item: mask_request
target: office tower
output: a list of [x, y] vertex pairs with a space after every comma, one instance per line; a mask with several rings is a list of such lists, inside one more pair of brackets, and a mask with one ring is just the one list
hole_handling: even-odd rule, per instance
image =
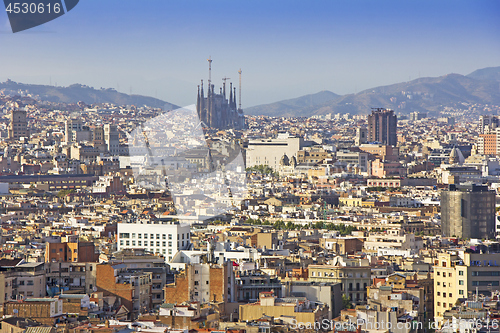
[[397, 116], [395, 115], [393, 110], [389, 110], [381, 108], [372, 108], [372, 114], [368, 116], [368, 142], [376, 142], [389, 145], [396, 146], [397, 144]]
[[26, 114], [26, 110], [11, 110], [10, 121], [8, 132], [8, 138], [11, 139], [18, 140], [22, 137], [29, 137]]
[[449, 185], [449, 190], [441, 192], [441, 227], [443, 236], [464, 238], [491, 239], [495, 237], [495, 208], [496, 198], [495, 191], [489, 190], [487, 185], [464, 184], [460, 185]]

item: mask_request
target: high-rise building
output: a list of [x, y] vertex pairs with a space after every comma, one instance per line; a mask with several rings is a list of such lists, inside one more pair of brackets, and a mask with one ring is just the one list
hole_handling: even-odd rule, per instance
[[27, 123], [26, 110], [12, 110], [10, 117], [10, 123], [8, 131], [8, 138], [11, 139], [18, 140], [22, 137], [29, 137], [28, 127]]
[[120, 152], [119, 134], [116, 125], [115, 125], [108, 124], [104, 125], [104, 138], [107, 148], [109, 154], [114, 155], [118, 155]]
[[357, 127], [356, 131], [355, 144], [356, 146], [360, 146], [361, 144], [365, 144], [367, 141], [367, 137], [368, 137], [367, 133], [368, 133], [366, 128]]
[[499, 116], [491, 115], [481, 115], [479, 119], [479, 130], [481, 134], [487, 134], [493, 131], [498, 127], [500, 127], [500, 120]]
[[372, 109], [372, 114], [368, 115], [368, 142], [378, 142], [384, 144], [395, 146], [397, 145], [397, 116], [395, 115], [393, 110], [391, 110], [380, 108]]
[[468, 184], [456, 185], [451, 184], [448, 190], [441, 193], [441, 227], [443, 236], [448, 237], [471, 238], [483, 239], [487, 238], [491, 239], [495, 237], [495, 203], [496, 198], [495, 191], [489, 190], [487, 185], [482, 185]]

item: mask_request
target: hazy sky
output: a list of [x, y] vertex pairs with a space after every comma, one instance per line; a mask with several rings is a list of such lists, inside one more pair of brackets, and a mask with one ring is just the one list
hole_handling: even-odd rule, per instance
[[212, 80], [218, 89], [224, 76], [230, 77], [234, 84], [238, 81], [238, 69], [242, 68], [242, 108], [326, 90], [341, 94], [353, 93], [376, 86], [390, 84], [426, 76], [438, 76], [450, 73], [468, 74], [476, 69], [500, 65], [500, 1], [473, 0], [469, 1], [451, 0], [412, 1], [408, 0], [283, 1], [233, 0], [229, 1], [205, 0], [82, 0], [73, 10], [61, 17], [39, 27], [15, 34], [11, 32], [6, 13], [0, 10], [0, 82], [8, 79], [28, 83], [67, 85], [80, 82], [96, 87], [113, 87], [121, 91], [154, 96], [179, 105], [195, 103], [197, 85], [208, 78], [207, 56], [212, 56]]

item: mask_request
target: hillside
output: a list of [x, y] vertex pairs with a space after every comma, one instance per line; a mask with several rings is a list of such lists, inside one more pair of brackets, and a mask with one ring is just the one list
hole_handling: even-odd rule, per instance
[[0, 83], [0, 90], [15, 92], [24, 91], [37, 96], [42, 100], [58, 103], [58, 102], [67, 103], [76, 103], [83, 100], [86, 104], [99, 103], [112, 103], [118, 105], [130, 105], [141, 106], [146, 105], [152, 107], [160, 107], [167, 110], [176, 108], [178, 107], [174, 105], [156, 98], [139, 95], [130, 95], [118, 92], [112, 88], [104, 89], [97, 89], [84, 85], [78, 84], [74, 84], [67, 87], [60, 87], [44, 85], [24, 84], [8, 80]]
[[[381, 107], [393, 109], [399, 112], [408, 113], [414, 111], [420, 111], [432, 113], [442, 111], [445, 106], [454, 106], [461, 103], [475, 103], [500, 105], [500, 88], [499, 84], [500, 78], [499, 67], [475, 71], [467, 76], [456, 74], [450, 74], [439, 77], [429, 77], [365, 90], [355, 94], [350, 94], [337, 97], [323, 103], [306, 102], [309, 95], [290, 100], [252, 107], [245, 110], [247, 114], [259, 114], [273, 116], [308, 116], [334, 113], [368, 114], [373, 107]], [[297, 100], [303, 101], [302, 105], [289, 106], [287, 102]]]

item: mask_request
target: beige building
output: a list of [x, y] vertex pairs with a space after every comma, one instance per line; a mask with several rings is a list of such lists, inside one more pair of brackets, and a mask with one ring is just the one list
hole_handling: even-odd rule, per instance
[[241, 322], [256, 320], [260, 319], [264, 316], [274, 317], [276, 319], [280, 319], [293, 325], [294, 320], [298, 323], [320, 323], [325, 319], [329, 319], [329, 307], [322, 303], [311, 302], [305, 298], [301, 297], [291, 297], [283, 299], [276, 298], [272, 292], [261, 292], [259, 296], [259, 302], [241, 305], [239, 307], [239, 318]]
[[274, 170], [278, 170], [280, 161], [284, 154], [290, 158], [297, 155], [297, 152], [302, 149], [305, 145], [303, 138], [290, 136], [286, 133], [277, 135], [279, 136], [275, 139], [249, 140], [246, 152], [246, 167], [251, 167], [261, 165], [268, 165]]
[[438, 256], [434, 263], [434, 315], [437, 322], [443, 322], [443, 313], [455, 306], [457, 300], [466, 298], [476, 293], [486, 295], [490, 295], [492, 291], [500, 290], [500, 253], [491, 254], [469, 253], [455, 251], [451, 252], [438, 254]]
[[342, 287], [342, 292], [348, 296], [352, 301], [358, 304], [365, 304], [367, 297], [367, 288], [371, 283], [371, 267], [370, 267], [367, 259], [346, 259], [342, 257], [335, 257], [333, 261], [333, 265], [309, 265], [308, 270], [308, 280], [315, 282], [328, 282], [341, 283]]

